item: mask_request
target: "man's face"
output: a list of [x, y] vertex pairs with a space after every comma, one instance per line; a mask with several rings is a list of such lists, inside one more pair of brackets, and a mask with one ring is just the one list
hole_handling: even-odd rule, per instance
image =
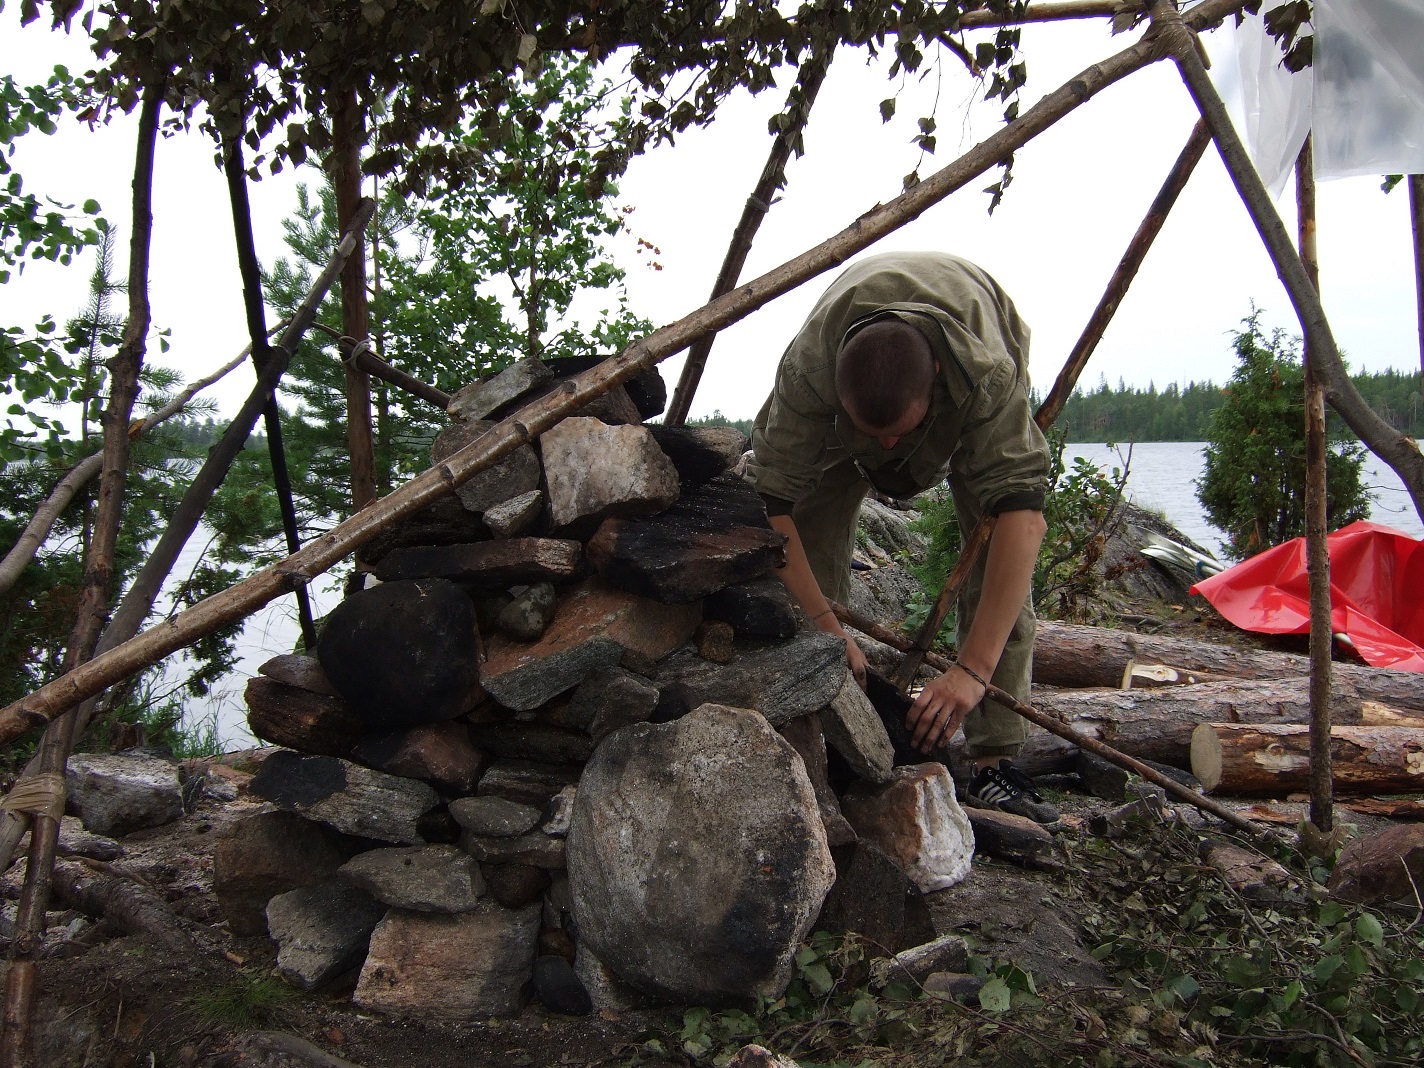
[[929, 401], [914, 402], [899, 420], [886, 427], [871, 427], [863, 423], [852, 410], [847, 410], [847, 414], [858, 431], [876, 439], [882, 448], [888, 451], [896, 445], [900, 439], [907, 435], [923, 422], [929, 410]]

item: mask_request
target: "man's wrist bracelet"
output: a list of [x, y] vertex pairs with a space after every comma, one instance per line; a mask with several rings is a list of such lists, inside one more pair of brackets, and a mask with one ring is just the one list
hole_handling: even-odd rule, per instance
[[828, 607], [828, 608], [817, 614], [811, 617], [811, 622], [814, 622], [827, 615], [834, 615], [834, 609]]
[[983, 687], [986, 692], [989, 690], [989, 683], [971, 668], [956, 659], [952, 664], [958, 667]]

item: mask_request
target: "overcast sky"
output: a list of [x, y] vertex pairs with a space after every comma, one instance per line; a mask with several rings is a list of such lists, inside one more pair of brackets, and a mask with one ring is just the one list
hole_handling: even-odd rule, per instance
[[[1040, 388], [1051, 383], [1197, 118], [1171, 63], [1163, 61], [1109, 89], [1020, 151], [1003, 206], [988, 216], [985, 175], [876, 247], [943, 249], [976, 260], [999, 279], [1033, 329], [1032, 372]], [[1234, 368], [1229, 335], [1256, 302], [1267, 324], [1299, 332], [1285, 295], [1217, 156], [1209, 149], [1083, 377], [1083, 383], [1224, 381]], [[961, 67], [948, 65], [906, 85], [895, 122], [882, 126], [877, 105], [892, 89], [860, 52], [839, 55], [813, 112], [804, 157], [790, 164], [787, 188], [762, 227], [742, 279], [753, 277], [810, 248], [901, 190], [901, 177], [917, 167], [924, 176], [1000, 128], [1001, 104], [969, 106], [977, 88]], [[660, 249], [657, 272], [629, 237], [616, 244], [634, 309], [661, 326], [698, 308], [709, 294], [733, 226], [766, 158], [766, 118], [783, 103], [780, 90], [731, 101], [710, 129], [693, 131], [633, 163], [618, 200], [632, 207], [631, 230]], [[154, 323], [172, 330], [170, 361], [193, 379], [244, 347], [245, 332], [225, 187], [207, 139], [196, 133], [163, 139], [157, 157], [152, 295]], [[1323, 182], [1319, 191], [1319, 241], [1325, 306], [1340, 345], [1355, 369], [1418, 369], [1419, 355], [1407, 193], [1384, 195], [1372, 177]], [[29, 189], [75, 203], [94, 196], [127, 242], [134, 123], [123, 121], [92, 132], [78, 127], [22, 140], [15, 162]], [[828, 278], [780, 299], [719, 337], [692, 412], [750, 416], [767, 393], [777, 358]], [[1140, 32], [1113, 38], [1102, 20], [1026, 27], [1023, 41], [1029, 76], [1024, 108], [1084, 68], [1128, 45]], [[28, 322], [42, 309], [64, 318], [81, 306], [90, 262], [68, 271], [37, 263], [0, 291], [4, 324]], [[0, 63], [21, 80], [40, 80], [55, 62], [87, 67], [83, 44], [34, 26], [20, 30], [15, 4], [0, 13]], [[267, 263], [284, 253], [278, 220], [293, 207], [296, 175], [285, 174], [252, 187], [259, 253]], [[1206, 37], [1224, 93], [1236, 92], [1230, 31]], [[916, 117], [934, 110], [938, 118], [939, 152], [924, 159], [910, 143]], [[251, 382], [245, 369], [217, 396], [232, 411]], [[1287, 186], [1280, 207], [1294, 233], [1293, 188]], [[676, 381], [680, 357], [662, 365], [669, 384]]]

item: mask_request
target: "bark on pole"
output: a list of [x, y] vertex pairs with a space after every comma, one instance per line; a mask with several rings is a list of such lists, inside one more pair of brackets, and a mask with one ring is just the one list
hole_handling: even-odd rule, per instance
[[[1204, 122], [1199, 121], [1119, 262], [1104, 293], [1043, 403], [1035, 414], [1035, 421], [1043, 431], [1056, 421], [1152, 245], [1211, 139]], [[989, 542], [995, 518], [985, 514], [966, 539], [955, 567], [949, 574], [925, 622], [891, 682], [899, 690], [906, 693], [970, 572]]]
[[[709, 299], [714, 300], [735, 288], [756, 235], [777, 192], [785, 184], [785, 168], [803, 133], [816, 97], [828, 70], [833, 49], [817, 46], [800, 70], [796, 83], [790, 91], [782, 115], [786, 121], [777, 134], [762, 172], [743, 209]], [[716, 335], [712, 333], [698, 340], [689, 351], [664, 420], [665, 426], [680, 427], [684, 425]]]
[[[110, 374], [109, 398], [104, 411], [104, 448], [97, 515], [87, 555], [80, 606], [66, 653], [66, 669], [73, 670], [90, 659], [103, 627], [111, 594], [115, 553], [122, 521], [124, 492], [129, 456], [129, 432], [151, 318], [148, 297], [149, 262], [152, 227], [152, 179], [156, 140], [166, 80], [160, 77], [143, 91], [132, 190], [132, 226], [128, 285], [129, 311], [119, 351], [108, 363]], [[28, 1063], [27, 1046], [35, 983], [34, 970], [43, 941], [61, 810], [36, 813], [32, 822], [29, 860], [17, 914], [17, 932], [7, 979], [0, 1048], [0, 1068], [13, 1068]], [[69, 714], [52, 723], [41, 740], [38, 761], [40, 774], [62, 777], [74, 738], [77, 715]]]
[[1150, 12], [1156, 39], [1170, 52], [1188, 90], [1212, 133], [1228, 172], [1261, 237], [1294, 308], [1323, 383], [1327, 400], [1370, 450], [1399, 475], [1419, 515], [1424, 519], [1424, 457], [1417, 442], [1401, 433], [1371, 409], [1350, 380], [1323, 309], [1288, 232], [1248, 155], [1202, 62], [1192, 30], [1206, 21], [1196, 17], [1203, 7], [1195, 8], [1192, 18], [1184, 19], [1169, 0], [1153, 0]]
[[[332, 176], [337, 207], [338, 227], [342, 233], [348, 232], [361, 200], [361, 151], [365, 141], [364, 116], [353, 89], [339, 91], [333, 116]], [[368, 375], [353, 365], [345, 364], [345, 375], [353, 514], [376, 502], [375, 456], [371, 422], [370, 380]], [[348, 258], [341, 279], [343, 333], [357, 343], [369, 340], [369, 310], [366, 282], [364, 231], [359, 231], [361, 243], [356, 253]]]
[[[239, 268], [243, 284], [244, 306], [253, 354], [254, 367], [260, 374], [270, 360], [260, 266], [256, 250], [240, 139], [229, 139], [224, 146], [224, 164], [233, 216]], [[280, 411], [274, 392], [268, 396], [263, 409], [264, 425], [268, 441], [269, 455], [288, 554], [300, 551], [300, 542], [291, 482], [286, 463], [281, 430]], [[308, 653], [316, 649], [316, 633], [308, 592], [300, 586], [295, 593], [304, 645]]]
[[1421, 394], [1424, 395], [1424, 174], [1408, 176], [1409, 197], [1416, 277], [1416, 297], [1421, 372]]
[[[242, 618], [298, 583], [308, 582], [387, 527], [453, 491], [466, 480], [550, 428], [568, 414], [688, 346], [695, 339], [741, 319], [778, 296], [844, 262], [987, 171], [1031, 139], [1107, 87], [1165, 56], [1159, 41], [1150, 36], [1080, 73], [974, 148], [910, 190], [866, 214], [825, 242], [630, 346], [627, 350], [568, 380], [553, 393], [525, 406], [439, 465], [416, 476], [373, 507], [355, 515], [312, 542], [299, 553], [198, 604], [0, 710], [0, 743], [9, 742], [84, 699], [221, 627]], [[1206, 0], [1191, 13], [1192, 25], [1207, 25], [1237, 11], [1245, 0]]]
[[[1327, 502], [1324, 392], [1318, 377], [1314, 352], [1307, 342], [1304, 352], [1305, 430], [1307, 461], [1305, 496], [1305, 530], [1310, 609], [1309, 641], [1311, 714], [1310, 733], [1310, 821], [1328, 842], [1333, 826], [1331, 730], [1331, 669], [1332, 613], [1327, 535]], [[1319, 288], [1316, 216], [1316, 192], [1313, 170], [1312, 140], [1308, 135], [1296, 164], [1299, 252], [1306, 274], [1318, 294]]]

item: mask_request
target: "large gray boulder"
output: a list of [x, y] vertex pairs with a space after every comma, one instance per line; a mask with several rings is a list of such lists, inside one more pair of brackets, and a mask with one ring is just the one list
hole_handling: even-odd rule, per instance
[[109, 754], [76, 754], [69, 758], [65, 777], [69, 811], [78, 816], [89, 831], [104, 836], [121, 836], [140, 829], [162, 826], [178, 819], [183, 811], [181, 790], [176, 764], [135, 751]]
[[790, 978], [794, 950], [810, 929], [835, 876], [812, 785], [796, 752], [757, 712], [708, 704], [669, 724], [633, 724], [606, 737], [593, 756], [580, 782], [566, 850], [574, 918], [582, 944], [622, 980], [651, 995], [683, 1003], [743, 1006], [759, 996], [778, 997]]

